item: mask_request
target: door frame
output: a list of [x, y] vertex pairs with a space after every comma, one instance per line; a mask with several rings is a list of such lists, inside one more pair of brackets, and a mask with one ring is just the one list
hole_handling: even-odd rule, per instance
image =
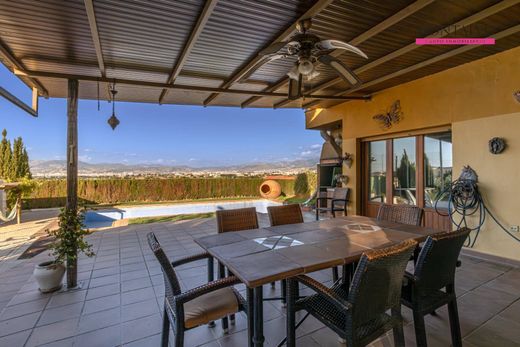
[[[416, 149], [416, 197], [417, 205], [425, 210], [425, 214], [436, 214], [434, 208], [429, 207], [425, 207], [424, 183], [424, 135], [446, 132], [451, 132], [451, 126], [437, 127], [407, 132], [390, 134], [364, 138], [360, 140], [360, 151], [362, 159], [362, 163], [360, 171], [361, 177], [359, 189], [361, 197], [360, 202], [362, 215], [370, 215], [374, 216], [376, 211], [382, 203], [380, 202], [372, 202], [368, 201], [369, 189], [369, 173], [368, 168], [370, 164], [368, 143], [375, 141], [386, 141], [386, 204], [393, 204], [393, 140], [398, 138], [409, 137], [415, 137]], [[434, 224], [440, 229], [449, 229], [452, 223], [445, 220], [438, 222], [429, 223], [424, 217], [423, 224]]]

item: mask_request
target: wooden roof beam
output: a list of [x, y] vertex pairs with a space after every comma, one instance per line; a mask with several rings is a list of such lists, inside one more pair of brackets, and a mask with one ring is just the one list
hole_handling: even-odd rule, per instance
[[[281, 97], [285, 96], [285, 93], [277, 93], [261, 91], [256, 91], [236, 89], [227, 89], [219, 87], [207, 87], [187, 85], [173, 84], [133, 80], [124, 79], [102, 78], [94, 76], [80, 75], [76, 75], [38, 71], [25, 71], [15, 70], [16, 75], [31, 77], [52, 78], [72, 80], [98, 82], [116, 83], [120, 85], [129, 85], [142, 87], [180, 90], [200, 92], [217, 93], [240, 95], [275, 97]], [[334, 96], [312, 95], [308, 95], [305, 97], [311, 99], [318, 98], [336, 100], [369, 100], [371, 96]]]
[[[336, 96], [345, 96], [355, 92], [403, 75], [433, 64], [443, 60], [466, 52], [477, 48], [479, 45], [465, 45], [429, 59], [392, 73], [380, 77], [363, 84], [360, 86], [353, 88], [334, 94]], [[488, 36], [491, 38], [498, 40], [517, 33], [520, 32], [520, 24]], [[304, 108], [309, 108], [319, 104], [320, 100], [317, 100], [304, 105]]]
[[[179, 75], [188, 58], [190, 53], [204, 28], [218, 1], [219, 0], [207, 0], [205, 4], [186, 43], [180, 56], [177, 60], [173, 69], [168, 78], [166, 83], [173, 84]], [[160, 95], [159, 100], [159, 104], [162, 104], [163, 99], [167, 94], [169, 89], [163, 89]]]
[[[313, 17], [327, 7], [334, 0], [318, 0], [315, 4], [293, 23], [280, 35], [274, 40], [263, 47], [262, 49], [274, 43], [287, 40], [296, 30], [296, 26], [301, 20]], [[226, 89], [230, 87], [234, 83], [242, 78], [246, 74], [250, 72], [251, 70], [260, 66], [260, 62], [266, 58], [258, 55], [261, 49], [248, 61], [224, 83], [219, 87]], [[217, 97], [218, 93], [213, 93], [203, 102], [204, 106], [208, 105]]]
[[16, 106], [20, 108], [34, 117], [38, 117], [38, 111], [37, 100], [35, 103], [34, 98], [34, 92], [36, 87], [33, 88], [33, 106], [32, 108], [30, 107], [14, 95], [2, 87], [0, 85], [0, 96], [4, 97], [6, 99]]
[[[442, 29], [434, 32], [425, 38], [439, 38], [444, 37], [456, 30], [456, 28], [466, 27], [477, 22], [508, 8], [515, 5], [519, 4], [520, 0], [504, 0], [483, 10], [465, 18]], [[422, 46], [420, 46], [413, 42], [393, 52], [379, 58], [354, 70], [355, 74], [359, 74], [410, 52]], [[342, 78], [334, 78], [321, 84], [310, 90], [310, 93], [316, 93], [342, 82]]]
[[[4, 58], [7, 62], [7, 63], [11, 65], [13, 70], [17, 69], [20, 70], [25, 70], [25, 65], [21, 62], [16, 59], [9, 48], [2, 42], [0, 40], [0, 53]], [[33, 88], [37, 88], [38, 92], [45, 97], [48, 98], [48, 91], [38, 80], [33, 78], [22, 77], [26, 79], [25, 83], [31, 85], [29, 86]]]
[[94, 46], [99, 67], [102, 78], [106, 77], [106, 69], [103, 57], [102, 50], [95, 13], [93, 4], [93, 0], [84, 0], [87, 16], [90, 28], [91, 35]]
[[[366, 41], [406, 18], [414, 14], [433, 2], [435, 0], [418, 0], [413, 3], [402, 9], [379, 23], [368, 30], [359, 35], [348, 42], [350, 44], [356, 46]], [[329, 54], [337, 58], [338, 57], [345, 53], [345, 50], [337, 49]], [[293, 101], [288, 99], [278, 103], [273, 106], [274, 108], [278, 108], [283, 106]], [[288, 78], [286, 78], [284, 82], [288, 83]], [[342, 79], [338, 77], [338, 79]]]

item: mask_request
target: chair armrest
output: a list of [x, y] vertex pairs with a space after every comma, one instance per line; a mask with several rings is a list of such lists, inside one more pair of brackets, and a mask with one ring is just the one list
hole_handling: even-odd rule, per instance
[[333, 198], [329, 197], [317, 197], [316, 200], [330, 200]]
[[203, 259], [210, 258], [211, 256], [208, 252], [205, 252], [193, 255], [192, 255], [176, 260], [171, 263], [172, 266], [175, 267], [185, 264], [195, 261]]
[[318, 294], [323, 296], [325, 299], [338, 308], [342, 310], [349, 310], [352, 308], [352, 304], [340, 297], [333, 291], [328, 287], [306, 275], [301, 275], [294, 277], [294, 279], [308, 287], [314, 291]]
[[239, 279], [235, 276], [231, 276], [209, 282], [205, 284], [189, 290], [180, 294], [175, 297], [176, 304], [183, 304], [196, 298], [206, 294], [223, 288], [230, 287], [237, 284], [241, 283]]
[[417, 277], [410, 273], [411, 272], [405, 271], [405, 273], [403, 279], [403, 284], [406, 285], [415, 283], [417, 281]]

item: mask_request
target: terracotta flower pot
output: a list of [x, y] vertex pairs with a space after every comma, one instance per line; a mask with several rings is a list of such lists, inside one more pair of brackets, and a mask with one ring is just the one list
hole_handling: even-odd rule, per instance
[[40, 291], [43, 293], [47, 293], [59, 290], [62, 286], [62, 282], [64, 275], [65, 271], [65, 267], [62, 263], [57, 263], [54, 261], [47, 261], [37, 265], [33, 273], [35, 278], [38, 283]]

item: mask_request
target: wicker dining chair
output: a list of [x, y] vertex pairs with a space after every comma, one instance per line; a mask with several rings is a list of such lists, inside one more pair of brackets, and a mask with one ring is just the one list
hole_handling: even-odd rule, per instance
[[443, 233], [428, 237], [421, 250], [413, 274], [406, 271], [402, 293], [402, 303], [413, 310], [414, 323], [417, 345], [419, 347], [426, 347], [427, 343], [424, 316], [432, 312], [441, 306], [448, 305], [449, 320], [453, 347], [460, 347], [462, 344], [455, 289], [455, 275], [458, 257], [465, 240], [470, 232], [466, 227], [458, 231]]
[[304, 221], [302, 212], [301, 208], [299, 204], [286, 204], [288, 205], [272, 206], [267, 207], [267, 210], [271, 226], [278, 226], [282, 225], [303, 223]]
[[256, 208], [252, 207], [250, 208], [246, 208], [223, 210], [217, 210], [216, 213], [217, 225], [218, 233], [247, 230], [252, 229], [256, 229], [259, 227], [257, 215]]
[[421, 207], [410, 205], [404, 205], [402, 204], [398, 205], [382, 204], [378, 210], [377, 219], [382, 220], [398, 223], [412, 225], [421, 225], [422, 220], [424, 211]]
[[[267, 207], [267, 210], [271, 226], [275, 226], [304, 223], [302, 211], [299, 204], [289, 204], [287, 205], [275, 206], [271, 206]], [[286, 301], [286, 280], [280, 281], [281, 285], [281, 290], [282, 304], [285, 305]], [[273, 281], [272, 285], [274, 288], [275, 284]]]
[[[294, 338], [294, 312], [301, 310], [305, 310], [338, 334], [340, 338], [345, 339], [348, 347], [364, 346], [375, 340], [393, 328], [393, 332], [395, 346], [404, 346], [403, 322], [401, 314], [401, 293], [403, 276], [408, 261], [417, 243], [412, 240], [407, 240], [391, 247], [369, 251], [363, 254], [358, 264], [348, 291], [340, 284], [336, 284], [330, 288], [305, 275], [297, 276], [287, 281], [290, 294], [288, 305], [288, 342]], [[299, 282], [310, 288], [316, 293], [293, 303], [293, 298], [297, 296], [294, 281]], [[288, 346], [294, 345], [289, 342]]]
[[[256, 207], [246, 208], [223, 210], [216, 210], [217, 232], [221, 233], [238, 231], [254, 229], [258, 229], [259, 227], [256, 209]], [[220, 262], [218, 265], [218, 273], [220, 278], [226, 277], [226, 269]], [[228, 324], [228, 318], [224, 317], [222, 321], [223, 326], [227, 328]], [[235, 317], [233, 313], [229, 317], [231, 324], [235, 324]]]
[[183, 258], [170, 263], [170, 262], [153, 232], [149, 232], [147, 236], [149, 245], [160, 264], [164, 276], [165, 294], [161, 346], [167, 347], [169, 342], [169, 330], [171, 326], [175, 336], [174, 347], [182, 347], [184, 343], [184, 332], [191, 329], [208, 323], [239, 311], [246, 312], [250, 309], [243, 298], [233, 286], [241, 282], [236, 277], [232, 276], [212, 281], [198, 287], [182, 292], [176, 272], [175, 267], [202, 259], [208, 259], [208, 265], [211, 269], [214, 261], [207, 252]]
[[[350, 189], [348, 188], [334, 188], [333, 192], [332, 197], [327, 197], [323, 196], [316, 199], [316, 220], [319, 220], [320, 213], [330, 212], [334, 219], [336, 216], [336, 212], [343, 212], [346, 217], [347, 213], [347, 206], [349, 201]], [[330, 205], [328, 204], [330, 200]]]

